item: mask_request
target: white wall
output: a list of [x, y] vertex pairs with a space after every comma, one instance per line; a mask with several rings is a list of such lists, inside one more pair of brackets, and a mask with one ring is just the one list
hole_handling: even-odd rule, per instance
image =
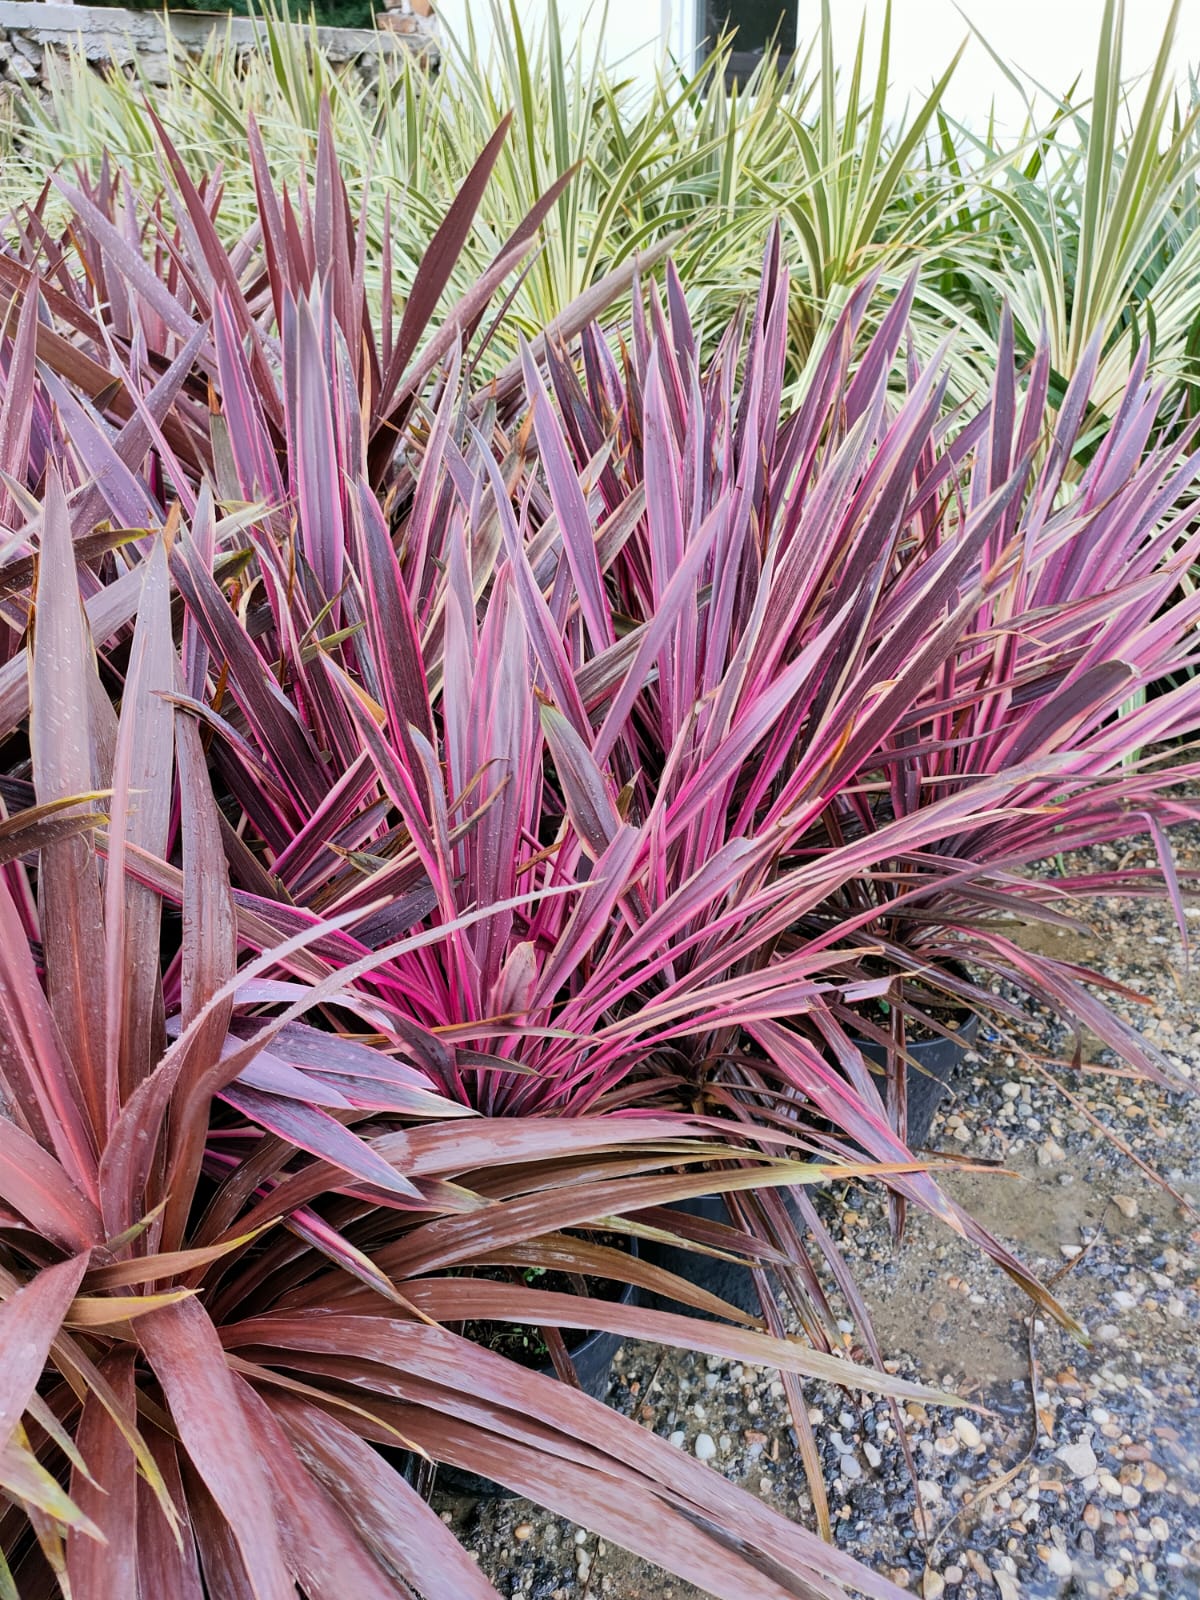
[[[958, 0], [893, 0], [892, 66], [894, 90], [900, 103], [905, 95], [926, 92], [964, 38], [971, 37], [946, 99], [949, 111], [960, 119], [980, 123], [994, 98], [998, 117], [1008, 125], [1021, 124], [1022, 102], [968, 26], [973, 22], [997, 54], [1061, 95], [1082, 72], [1081, 95], [1091, 83], [1104, 0]], [[1170, 0], [1126, 0], [1124, 75], [1145, 73], [1154, 61], [1170, 9]], [[841, 57], [846, 58], [854, 48], [859, 19], [866, 10], [869, 38], [878, 39], [885, 0], [833, 0]], [[1187, 63], [1200, 69], [1200, 0], [1183, 0], [1174, 60], [1182, 81], [1186, 82]], [[800, 0], [802, 34], [819, 22], [819, 0]]]
[[[982, 123], [994, 99], [1000, 121], [1011, 126], [1022, 122], [1022, 102], [968, 26], [973, 21], [998, 53], [1061, 94], [1080, 72], [1090, 84], [1104, 0], [953, 0], [893, 0], [892, 72], [897, 111], [905, 97], [928, 89], [964, 38], [971, 37], [946, 101], [951, 114], [969, 122]], [[582, 34], [589, 55], [600, 51], [609, 64], [635, 75], [649, 75], [665, 47], [679, 58], [690, 49], [689, 22], [695, 0], [606, 0], [558, 0], [564, 43]], [[1154, 60], [1171, 0], [1127, 0], [1125, 73], [1143, 73]], [[866, 14], [872, 66], [886, 0], [832, 0], [838, 58], [844, 66], [852, 60], [861, 18]], [[434, 0], [439, 17], [455, 35], [465, 35], [468, 14], [481, 38], [490, 38], [494, 24], [490, 0]], [[1175, 61], [1184, 82], [1188, 62], [1200, 70], [1200, 0], [1183, 0]], [[799, 0], [799, 32], [802, 45], [814, 36], [820, 20], [820, 0]], [[544, 0], [520, 0], [518, 12], [531, 26], [545, 13]]]
[[[650, 79], [665, 50], [682, 57], [691, 47], [685, 31], [679, 0], [579, 0], [557, 0], [564, 50], [581, 36], [589, 58], [600, 52], [608, 65], [629, 76]], [[433, 0], [440, 23], [455, 38], [466, 39], [469, 17], [477, 38], [484, 44], [492, 39], [496, 25], [491, 0]], [[523, 26], [533, 33], [543, 19], [548, 8], [538, 0], [520, 0], [517, 8]]]

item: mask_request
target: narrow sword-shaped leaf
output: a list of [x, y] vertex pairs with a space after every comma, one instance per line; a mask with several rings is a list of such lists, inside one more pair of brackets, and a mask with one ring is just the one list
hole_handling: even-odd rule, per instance
[[205, 1312], [191, 1299], [139, 1318], [135, 1325], [139, 1342], [161, 1385], [174, 1424], [193, 1465], [223, 1516], [243, 1561], [254, 1600], [294, 1600], [294, 1585], [284, 1560], [267, 1479], [255, 1451], [230, 1450], [230, 1440], [242, 1437], [247, 1425], [238, 1389], [228, 1369], [215, 1331]]

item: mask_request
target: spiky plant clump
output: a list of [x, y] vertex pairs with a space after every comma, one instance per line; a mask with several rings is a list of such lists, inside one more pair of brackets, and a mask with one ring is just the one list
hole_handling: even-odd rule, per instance
[[[64, 242], [32, 222], [0, 268], [20, 307], [0, 350], [0, 504], [2, 889], [4, 1313], [24, 1358], [4, 1380], [10, 1426], [3, 1550], [22, 1592], [126, 1596], [165, 1572], [179, 1595], [326, 1594], [487, 1594], [486, 1585], [379, 1451], [414, 1448], [508, 1483], [726, 1596], [897, 1592], [624, 1420], [452, 1331], [479, 1319], [537, 1324], [566, 1372], [565, 1328], [658, 1337], [894, 1396], [914, 1391], [836, 1354], [836, 1321], [807, 1253], [833, 1250], [805, 1188], [832, 1175], [872, 1177], [991, 1253], [1052, 1314], [1067, 1318], [1016, 1257], [947, 1198], [904, 1141], [902, 1027], [882, 1092], [856, 1045], [866, 1007], [960, 956], [1019, 975], [1152, 1070], [1155, 1063], [1059, 963], [1021, 963], [979, 913], [1046, 904], [1013, 870], [1058, 849], [1166, 827], [1196, 810], [1127, 750], [1195, 725], [1194, 677], [1120, 726], [1119, 709], [1157, 673], [1192, 666], [1196, 602], [1175, 592], [1194, 551], [1191, 438], [1156, 432], [1162, 400], [1140, 371], [1101, 448], [1078, 460], [1095, 356], [1089, 355], [1045, 444], [1050, 359], [1043, 348], [1020, 388], [1008, 330], [989, 398], [969, 411], [948, 407], [945, 365], [902, 358], [914, 285], [871, 327], [874, 281], [855, 289], [795, 408], [786, 406], [789, 295], [779, 233], [769, 240], [758, 303], [705, 355], [678, 275], [611, 340], [593, 320], [622, 278], [590, 292], [489, 384], [471, 370], [493, 298], [532, 245], [551, 190], [448, 314], [435, 315], [504, 137], [491, 140], [410, 284], [400, 325], [374, 318], [365, 291], [365, 226], [351, 211], [326, 116], [312, 193], [279, 194], [251, 129], [260, 225], [230, 250], [221, 241], [217, 185], [195, 186], [160, 133], [170, 201], [145, 208], [120, 172], [63, 191], [75, 218]], [[585, 1231], [714, 1243], [666, 1207], [724, 1186], [740, 1223], [718, 1240], [776, 1277], [806, 1334], [783, 1342]], [[662, 1291], [727, 1318], [711, 1325], [494, 1280], [494, 1271], [548, 1265]], [[798, 1437], [825, 1527], [818, 1461], [799, 1384], [788, 1384]]]

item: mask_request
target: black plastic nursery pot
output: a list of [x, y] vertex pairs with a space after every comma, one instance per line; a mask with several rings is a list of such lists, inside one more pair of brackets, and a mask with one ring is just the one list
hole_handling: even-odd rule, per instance
[[[934, 1116], [965, 1056], [974, 1046], [978, 1035], [979, 1019], [976, 1013], [964, 1010], [955, 1015], [959, 1025], [953, 1037], [936, 1036], [908, 1042], [905, 1050], [911, 1059], [907, 1066], [906, 1081], [907, 1134], [909, 1146], [916, 1152], [928, 1139]], [[868, 1061], [881, 1067], [886, 1065], [888, 1052], [884, 1045], [860, 1039], [855, 1041]]]
[[[642, 1245], [642, 1254], [650, 1264], [664, 1269], [750, 1314], [762, 1314], [750, 1269], [737, 1263], [674, 1245], [645, 1241]], [[712, 1194], [676, 1203], [671, 1209], [702, 1220], [728, 1226], [736, 1226], [723, 1195]], [[710, 1313], [685, 1305], [666, 1296], [644, 1291], [641, 1302], [651, 1309], [669, 1311], [716, 1321]]]
[[[974, 1047], [980, 1022], [976, 1013], [964, 1010], [956, 1015], [958, 1026], [953, 1037], [936, 1036], [909, 1042], [906, 1047], [910, 1060], [906, 1074], [906, 1097], [909, 1145], [915, 1151], [927, 1142], [934, 1115], [965, 1055]], [[642, 1254], [650, 1264], [661, 1267], [753, 1315], [761, 1311], [750, 1268], [678, 1246], [647, 1242], [642, 1244]], [[714, 1194], [678, 1203], [673, 1209], [704, 1220], [728, 1226], [735, 1225], [723, 1195]], [[653, 1309], [671, 1310], [694, 1316], [709, 1315], [659, 1295], [643, 1295], [643, 1303]], [[882, 1067], [887, 1064], [886, 1046], [858, 1038], [855, 1042], [868, 1061]]]
[[[599, 1331], [587, 1335], [577, 1346], [567, 1347], [582, 1390], [594, 1399], [603, 1400], [606, 1394], [613, 1361], [623, 1339], [620, 1335]], [[516, 1497], [516, 1492], [483, 1475], [441, 1463], [437, 1469], [436, 1487], [454, 1494], [480, 1499], [508, 1499]], [[635, 1302], [638, 1292], [634, 1285], [625, 1285], [620, 1295], [607, 1303], [627, 1306]], [[553, 1365], [548, 1361], [535, 1370], [545, 1376], [556, 1377]]]

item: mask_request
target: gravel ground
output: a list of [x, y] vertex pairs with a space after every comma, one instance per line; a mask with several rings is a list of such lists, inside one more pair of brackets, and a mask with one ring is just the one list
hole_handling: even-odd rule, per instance
[[[1200, 1583], [1200, 1100], [1134, 1082], [1098, 1050], [1082, 1073], [1042, 1068], [1064, 1045], [1042, 1019], [1031, 1015], [1018, 1036], [981, 1041], [979, 1057], [935, 1123], [930, 1145], [967, 1159], [999, 1161], [1012, 1173], [949, 1171], [946, 1188], [1039, 1272], [1092, 1337], [1090, 1348], [1030, 1314], [1029, 1304], [999, 1271], [946, 1231], [915, 1214], [899, 1250], [889, 1242], [880, 1195], [861, 1187], [838, 1198], [829, 1216], [865, 1294], [890, 1369], [951, 1389], [982, 1408], [967, 1415], [909, 1405], [904, 1420], [919, 1472], [915, 1486], [906, 1468], [886, 1404], [853, 1405], [842, 1392], [811, 1386], [810, 1414], [822, 1450], [838, 1544], [927, 1600], [1137, 1596], [1198, 1600]], [[609, 1402], [811, 1526], [812, 1512], [777, 1373], [629, 1343], [617, 1355]], [[472, 1502], [436, 1499], [503, 1595], [538, 1600], [703, 1600], [700, 1592], [522, 1500]], [[1164, 906], [1100, 900], [1089, 911], [1094, 941], [1028, 931], [1022, 943], [1090, 964], [1151, 998], [1151, 1006], [1123, 1008], [1185, 1074], [1200, 1079], [1200, 975], [1189, 973], [1173, 914]], [[1200, 829], [1177, 839], [1182, 865], [1200, 867]], [[1148, 1163], [1177, 1193], [1173, 1196], [1144, 1174], [1137, 1161]], [[1124, 1153], [1098, 1130], [1097, 1122], [1125, 1141]]]

